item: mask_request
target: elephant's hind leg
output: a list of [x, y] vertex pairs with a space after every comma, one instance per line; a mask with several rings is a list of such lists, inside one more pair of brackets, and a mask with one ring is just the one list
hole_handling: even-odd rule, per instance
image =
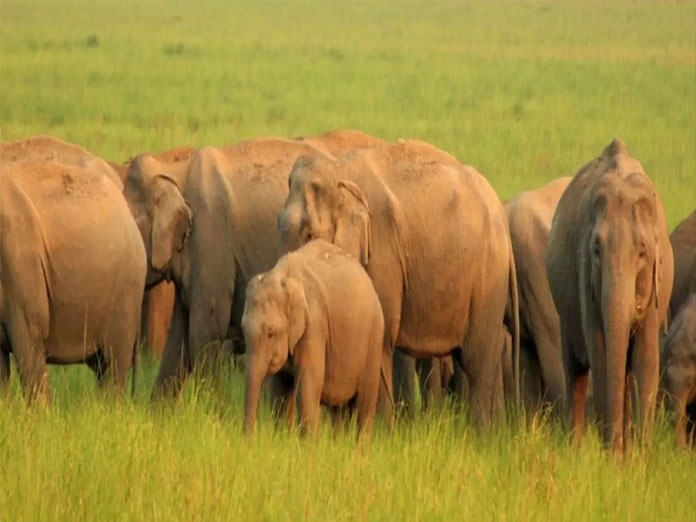
[[372, 369], [366, 372], [360, 382], [356, 398], [358, 437], [370, 436], [373, 428], [375, 415], [377, 410], [377, 405], [380, 383], [380, 371], [378, 366], [375, 371]]
[[6, 351], [0, 343], [0, 392], [5, 389], [6, 389], [9, 383], [10, 375], [10, 366], [9, 351]]
[[16, 360], [20, 380], [30, 403], [38, 400], [48, 405], [50, 397], [45, 347], [36, 328], [29, 326], [25, 317], [16, 317], [10, 328], [10, 340]]

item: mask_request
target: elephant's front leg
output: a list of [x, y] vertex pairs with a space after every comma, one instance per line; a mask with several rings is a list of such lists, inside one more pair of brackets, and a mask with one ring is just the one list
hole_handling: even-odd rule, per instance
[[188, 317], [178, 294], [175, 301], [172, 319], [165, 349], [152, 394], [153, 398], [162, 397], [173, 398], [178, 396], [191, 371], [191, 364], [188, 356], [187, 343], [188, 334], [187, 329]]
[[639, 441], [643, 441], [650, 437], [654, 420], [655, 409], [659, 376], [659, 328], [657, 316], [657, 310], [654, 306], [650, 306], [643, 322], [635, 333], [632, 359], [631, 364], [636, 386], [632, 386], [633, 396], [634, 423], [638, 430]]
[[296, 374], [296, 389], [295, 393], [297, 398], [302, 435], [306, 435], [308, 431], [314, 436], [316, 436], [321, 412], [320, 404], [323, 381], [323, 372], [318, 371], [313, 365], [306, 365], [299, 368]]

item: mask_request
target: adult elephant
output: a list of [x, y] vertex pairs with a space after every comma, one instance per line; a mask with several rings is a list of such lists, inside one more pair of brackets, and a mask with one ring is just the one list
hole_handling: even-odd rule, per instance
[[279, 220], [281, 253], [293, 250], [317, 237], [333, 242], [361, 261], [371, 276], [381, 302], [385, 319], [383, 362], [385, 372], [391, 372], [393, 348], [398, 347], [414, 357], [440, 357], [456, 353], [469, 381], [472, 410], [480, 426], [488, 428], [494, 408], [493, 393], [502, 350], [502, 327], [508, 296], [514, 294], [515, 318], [517, 314], [515, 270], [504, 209], [490, 185], [474, 168], [462, 165], [450, 155], [422, 142], [403, 141], [395, 144], [352, 151], [338, 159], [302, 157], [296, 162], [290, 175], [290, 190]]
[[[167, 166], [151, 155], [140, 155], [132, 161], [127, 177], [124, 193], [145, 241], [148, 263], [148, 286], [166, 279], [176, 283], [176, 296], [172, 321], [153, 395], [177, 395], [193, 367], [200, 367], [207, 374], [220, 355], [220, 344], [226, 339], [241, 339], [240, 325], [246, 285], [255, 274], [271, 269], [277, 259], [277, 217], [287, 193], [287, 176], [295, 160], [301, 156], [332, 158], [326, 151], [298, 140], [268, 138], [246, 141], [230, 147], [205, 147], [195, 152], [189, 160]], [[361, 133], [351, 132], [345, 141], [358, 140]]]
[[573, 178], [560, 200], [555, 213], [546, 251], [546, 265], [552, 296], [560, 317], [563, 358], [569, 406], [572, 411], [572, 424], [577, 437], [581, 435], [589, 369], [591, 368], [596, 414], [601, 424], [603, 440], [616, 451], [622, 451], [629, 432], [632, 404], [636, 404], [636, 420], [645, 435], [649, 434], [652, 424], [657, 391], [659, 359], [658, 330], [665, 322], [672, 289], [673, 271], [673, 256], [667, 233], [664, 211], [659, 195], [638, 161], [632, 158], [622, 141], [615, 140], [595, 159], [583, 167]]
[[[157, 357], [161, 357], [164, 351], [173, 312], [175, 290], [174, 284], [166, 281], [162, 281], [156, 284], [148, 286], [143, 297], [141, 320], [141, 341], [144, 341], [147, 352]], [[187, 146], [183, 146], [150, 156], [157, 164], [162, 172], [179, 172], [186, 167], [195, 149]], [[115, 170], [124, 184], [132, 159], [122, 164], [109, 162], [110, 166]], [[139, 175], [146, 174], [139, 171]]]
[[670, 241], [674, 254], [674, 289], [670, 301], [670, 316], [675, 318], [679, 311], [690, 296], [696, 293], [696, 211], [694, 211], [681, 222], [673, 231], [670, 236]]
[[561, 352], [560, 322], [550, 290], [545, 268], [546, 247], [556, 206], [572, 178], [564, 176], [537, 189], [523, 192], [504, 203], [508, 218], [511, 240], [516, 263], [519, 298], [520, 330], [520, 372], [521, 394], [527, 411], [535, 411], [542, 403], [550, 403], [557, 411], [564, 406], [565, 380]]
[[38, 398], [49, 402], [47, 363], [61, 364], [86, 363], [96, 374], [100, 385], [109, 384], [119, 392], [123, 390], [129, 369], [135, 360], [141, 302], [146, 273], [145, 253], [140, 236], [121, 194], [122, 184], [109, 165], [81, 148], [50, 137], [41, 136], [24, 140], [4, 143], [0, 147], [0, 384], [6, 386], [10, 375], [9, 354], [14, 354], [23, 387], [30, 401]]

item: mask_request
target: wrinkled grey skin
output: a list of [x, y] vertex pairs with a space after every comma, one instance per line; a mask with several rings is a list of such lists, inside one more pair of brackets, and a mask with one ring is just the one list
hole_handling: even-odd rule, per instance
[[681, 445], [693, 444], [696, 425], [696, 293], [693, 293], [683, 305], [671, 324], [668, 336], [661, 354], [661, 366], [662, 370], [661, 389], [668, 410], [673, 413], [675, 422], [675, 432], [677, 443]]
[[537, 189], [523, 192], [504, 203], [508, 217], [511, 239], [516, 262], [519, 298], [520, 328], [520, 364], [521, 394], [527, 411], [534, 412], [544, 403], [550, 403], [557, 412], [563, 409], [565, 398], [565, 380], [561, 352], [560, 323], [550, 290], [545, 267], [546, 247], [556, 206], [571, 179], [564, 176]]
[[290, 140], [269, 138], [246, 141], [230, 147], [206, 147], [181, 160], [141, 154], [131, 162], [126, 179], [124, 193], [145, 242], [148, 264], [148, 288], [165, 279], [176, 283], [176, 297], [167, 343], [153, 393], [157, 396], [175, 396], [195, 366], [208, 375], [218, 363], [223, 340], [235, 340], [237, 350], [243, 350], [240, 326], [246, 286], [254, 275], [270, 269], [277, 259], [277, 217], [287, 193], [287, 176], [295, 160], [301, 155], [329, 158], [328, 150], [341, 150], [340, 146], [371, 144], [374, 138], [355, 131], [336, 131], [311, 139], [317, 143], [326, 143], [321, 150], [305, 140]]
[[508, 296], [514, 294], [514, 314], [517, 319], [517, 302], [514, 264], [504, 209], [490, 185], [475, 169], [461, 164], [453, 157], [423, 142], [407, 141], [381, 147], [353, 151], [334, 161], [300, 157], [291, 171], [289, 194], [279, 218], [281, 252], [292, 251], [316, 237], [333, 242], [361, 261], [374, 283], [385, 317], [383, 365], [391, 387], [392, 354], [395, 346], [415, 357], [439, 357], [457, 353], [470, 385], [470, 401], [474, 417], [482, 428], [489, 428], [492, 416], [500, 410], [493, 399], [502, 350], [502, 328]]
[[146, 277], [145, 253], [141, 239], [121, 194], [122, 185], [116, 174], [106, 163], [78, 147], [50, 137], [41, 136], [24, 140], [3, 143], [0, 147], [0, 386], [6, 387], [10, 375], [9, 354], [13, 352], [23, 388], [29, 400], [49, 401], [48, 364], [85, 363], [96, 373], [100, 387], [107, 386], [120, 394], [124, 388], [128, 372], [135, 361], [141, 301]]
[[651, 433], [657, 392], [659, 359], [658, 332], [665, 325], [673, 278], [673, 256], [667, 233], [663, 206], [655, 188], [638, 161], [632, 158], [622, 142], [615, 140], [597, 158], [586, 165], [576, 174], [560, 200], [555, 213], [546, 251], [546, 268], [552, 294], [560, 319], [568, 408], [572, 413], [572, 425], [577, 440], [581, 436], [589, 370], [591, 366], [595, 407], [604, 442], [616, 452], [622, 452], [630, 435], [631, 411], [644, 439]]
[[296, 401], [302, 428], [316, 434], [320, 415], [320, 403], [333, 408], [346, 406], [356, 410], [359, 436], [371, 431], [377, 406], [384, 325], [380, 304], [371, 281], [361, 265], [340, 248], [322, 240], [315, 240], [280, 259], [273, 269], [252, 279], [247, 288], [242, 324], [247, 351], [245, 413], [245, 429], [249, 434], [253, 431], [262, 382], [268, 376], [283, 370], [293, 379], [292, 396]]
[[679, 224], [670, 235], [670, 241], [674, 254], [674, 285], [670, 305], [670, 311], [671, 317], [675, 317], [689, 297], [696, 292], [696, 211], [694, 211]]

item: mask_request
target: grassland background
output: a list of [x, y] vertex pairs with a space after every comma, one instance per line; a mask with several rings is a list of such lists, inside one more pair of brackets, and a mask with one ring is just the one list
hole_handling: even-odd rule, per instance
[[[614, 137], [621, 137], [658, 185], [672, 228], [696, 206], [696, 5], [692, 2], [492, 2], [470, 3], [373, 2], [292, 2], [72, 1], [0, 0], [0, 138], [6, 140], [47, 132], [80, 144], [107, 159], [124, 160], [138, 152], [182, 145], [224, 144], [262, 135], [308, 135], [336, 128], [356, 128], [386, 138], [417, 137], [449, 151], [487, 176], [502, 198], [578, 169]], [[546, 424], [513, 422], [484, 437], [473, 432], [463, 416], [446, 406], [413, 423], [401, 422], [393, 436], [380, 427], [370, 448], [356, 446], [351, 435], [333, 437], [326, 429], [315, 445], [273, 430], [267, 415], [262, 417], [256, 439], [249, 446], [240, 435], [242, 384], [237, 375], [217, 393], [191, 387], [172, 411], [149, 408], [147, 398], [157, 366], [145, 363], [135, 403], [114, 404], [96, 397], [92, 376], [84, 367], [51, 368], [53, 403], [49, 413], [25, 408], [15, 379], [9, 396], [0, 399], [0, 520], [295, 520], [300, 519], [369, 520], [692, 520], [696, 511], [696, 457], [674, 450], [663, 425], [654, 444], [617, 464], [603, 455], [593, 433], [578, 450], [569, 448], [564, 432]]]

